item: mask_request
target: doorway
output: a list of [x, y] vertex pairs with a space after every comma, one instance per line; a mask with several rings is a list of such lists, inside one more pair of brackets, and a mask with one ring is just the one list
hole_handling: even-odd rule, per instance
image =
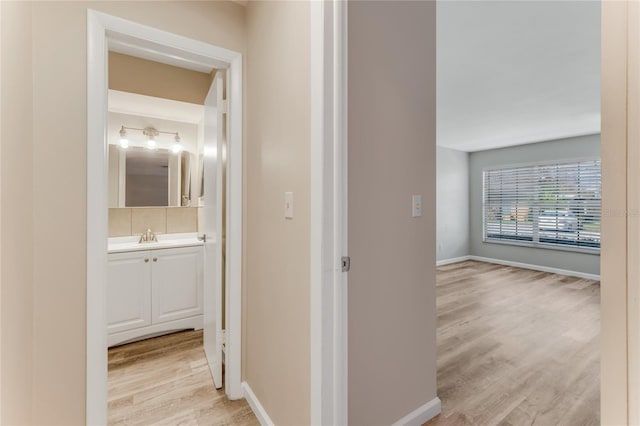
[[[600, 270], [603, 176], [600, 159], [601, 63], [600, 3], [544, 3], [480, 2], [437, 6], [437, 243], [438, 383], [444, 411], [435, 424], [458, 417], [480, 424], [499, 423], [588, 424], [600, 420]], [[478, 392], [468, 399], [468, 389], [484, 389], [489, 382], [492, 390], [504, 388], [508, 398], [492, 401], [493, 392]], [[567, 18], [580, 23], [572, 34], [562, 31]], [[469, 385], [463, 390], [453, 386], [461, 381]], [[473, 93], [461, 91], [462, 86], [471, 87]], [[495, 342], [495, 346], [485, 347], [487, 341]], [[551, 388], [555, 398], [547, 399]], [[453, 343], [464, 339], [465, 345]]]
[[[88, 122], [87, 155], [88, 166], [87, 181], [88, 200], [87, 209], [87, 424], [107, 424], [107, 334], [105, 330], [107, 315], [106, 299], [107, 255], [106, 244], [108, 233], [107, 223], [108, 189], [107, 127], [108, 51], [115, 46], [132, 56], [185, 68], [199, 67], [210, 71], [214, 69], [225, 70], [227, 78], [225, 88], [221, 78], [214, 78], [212, 88], [205, 103], [211, 110], [205, 113], [205, 134], [210, 131], [218, 145], [211, 145], [203, 161], [221, 162], [222, 127], [219, 115], [224, 107], [227, 114], [227, 160], [226, 205], [227, 229], [225, 245], [227, 290], [225, 294], [226, 315], [225, 358], [225, 392], [229, 399], [242, 398], [240, 370], [241, 354], [241, 264], [242, 240], [242, 54], [90, 10], [88, 14]], [[222, 386], [221, 371], [222, 339], [219, 333], [223, 306], [221, 298], [222, 275], [215, 271], [216, 279], [204, 283], [204, 322], [213, 321], [213, 327], [205, 327], [205, 347], [209, 341], [214, 343], [207, 355], [216, 386]], [[217, 263], [217, 272], [222, 270], [222, 247], [208, 236], [204, 252], [210, 244], [209, 256]], [[215, 225], [211, 225], [218, 233], [221, 229], [222, 209], [214, 207], [213, 213]], [[220, 100], [224, 89], [229, 99], [224, 105], [212, 103]], [[212, 177], [211, 184], [221, 190], [223, 180]], [[217, 177], [221, 177], [222, 169], [218, 168]]]

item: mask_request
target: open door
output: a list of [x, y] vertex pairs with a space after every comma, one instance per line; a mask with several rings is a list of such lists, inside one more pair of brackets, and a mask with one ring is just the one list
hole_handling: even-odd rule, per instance
[[208, 94], [205, 100], [204, 125], [204, 191], [203, 225], [205, 234], [204, 255], [204, 349], [216, 389], [223, 386], [222, 375], [222, 359], [223, 335], [222, 331], [223, 273], [222, 251], [223, 239], [222, 191], [223, 177], [223, 157], [222, 153], [224, 128], [223, 124], [224, 114], [222, 71], [218, 71], [213, 80]]

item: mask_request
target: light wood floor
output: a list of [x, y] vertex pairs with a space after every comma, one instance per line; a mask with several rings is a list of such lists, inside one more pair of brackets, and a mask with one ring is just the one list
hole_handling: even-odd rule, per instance
[[[600, 291], [599, 282], [497, 265], [469, 261], [438, 268], [437, 283], [438, 330], [438, 393], [443, 405], [443, 413], [426, 425], [599, 425], [599, 311]], [[109, 425], [259, 425], [245, 400], [229, 401], [222, 391], [214, 388], [202, 347], [202, 331], [178, 333], [109, 349]]]
[[110, 425], [236, 425], [241, 426], [260, 425], [245, 400], [231, 401], [226, 398], [224, 391], [215, 389], [203, 351], [202, 331], [186, 331], [117, 347], [109, 350], [109, 377], [108, 418]]
[[599, 425], [599, 377], [600, 287], [598, 282], [553, 274], [472, 261], [439, 267], [437, 276], [438, 342], [438, 393], [443, 405], [442, 414], [426, 425]]

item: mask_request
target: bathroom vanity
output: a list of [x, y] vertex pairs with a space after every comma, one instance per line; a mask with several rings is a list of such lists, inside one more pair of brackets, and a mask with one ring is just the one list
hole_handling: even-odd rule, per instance
[[203, 269], [204, 249], [203, 244], [195, 234], [174, 234], [158, 235], [158, 242], [138, 242], [139, 237], [128, 237], [110, 238], [108, 246], [107, 316], [108, 345], [111, 346], [183, 329], [201, 329], [203, 325]]

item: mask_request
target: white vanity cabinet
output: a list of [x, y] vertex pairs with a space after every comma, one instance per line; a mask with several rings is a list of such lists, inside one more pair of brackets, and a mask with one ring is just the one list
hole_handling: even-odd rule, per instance
[[151, 325], [151, 267], [149, 250], [124, 253], [109, 254], [108, 273], [107, 302], [108, 333], [120, 332]]
[[158, 323], [165, 322], [202, 314], [203, 310], [203, 256], [202, 247], [181, 248], [152, 251], [152, 291], [151, 295], [152, 305], [152, 323]]
[[203, 246], [198, 246], [134, 251], [109, 254], [107, 296], [107, 325], [109, 346], [145, 337], [183, 329], [202, 329], [203, 297]]

